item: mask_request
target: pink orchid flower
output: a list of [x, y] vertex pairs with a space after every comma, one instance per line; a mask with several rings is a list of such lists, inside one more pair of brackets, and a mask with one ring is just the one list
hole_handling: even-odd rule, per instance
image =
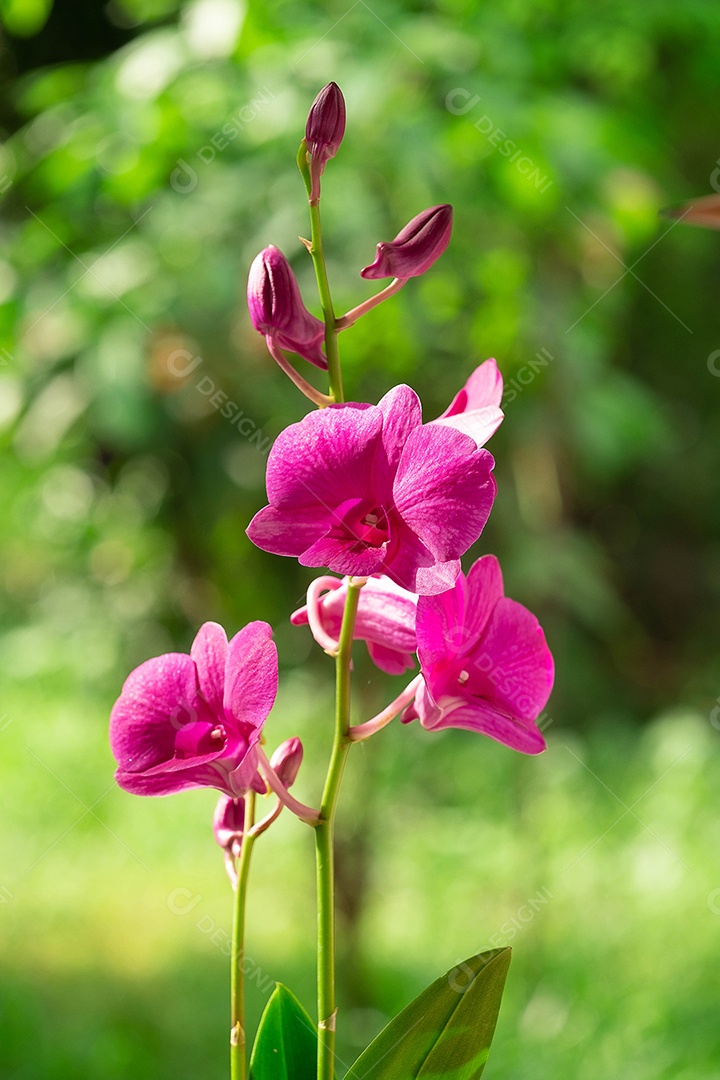
[[269, 504], [252, 519], [246, 533], [259, 548], [276, 554], [297, 557], [303, 566], [325, 566], [337, 573], [358, 576], [385, 574], [402, 587], [421, 594], [434, 594], [451, 588], [460, 570], [459, 559], [480, 536], [490, 512], [497, 488], [491, 474], [495, 460], [466, 435], [442, 424], [422, 424], [420, 400], [411, 387], [401, 385], [388, 392], [377, 406], [358, 404], [336, 405], [317, 411], [285, 429], [277, 438], [268, 458], [266, 481]]
[[538, 621], [524, 606], [504, 596], [502, 576], [497, 559], [489, 554], [476, 561], [467, 576], [460, 575], [453, 589], [441, 595], [419, 598], [416, 629], [423, 680], [418, 684], [414, 701], [403, 713], [403, 722], [418, 718], [425, 729], [434, 730], [453, 727], [480, 732], [522, 753], [536, 754], [545, 749], [546, 744], [536, 722], [548, 699], [553, 684], [554, 663]]
[[[355, 639], [366, 641], [371, 659], [380, 669], [392, 675], [400, 674], [414, 666], [414, 654], [416, 649], [415, 621], [418, 596], [399, 586], [388, 577], [369, 578], [360, 593], [354, 635]], [[315, 580], [308, 590], [308, 603], [293, 613], [290, 619], [293, 625], [309, 624], [316, 641], [332, 655], [336, 655], [348, 588], [348, 577], [343, 580], [326, 576]]]
[[136, 795], [163, 795], [195, 787], [211, 786], [232, 797], [240, 797], [251, 787], [263, 793], [267, 788], [257, 771], [257, 747], [264, 723], [275, 701], [278, 683], [277, 653], [269, 624], [259, 621], [248, 624], [228, 642], [222, 626], [205, 622], [194, 640], [190, 654], [171, 653], [146, 661], [130, 674], [112, 711], [110, 723], [110, 744], [119, 767], [115, 775], [119, 786]]
[[467, 434], [474, 439], [478, 447], [482, 447], [494, 433], [503, 421], [504, 415], [500, 407], [503, 394], [503, 380], [494, 358], [490, 358], [477, 367], [448, 407], [433, 423], [452, 427]]

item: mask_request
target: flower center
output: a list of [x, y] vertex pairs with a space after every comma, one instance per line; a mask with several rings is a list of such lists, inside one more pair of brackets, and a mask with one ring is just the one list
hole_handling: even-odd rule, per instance
[[227, 740], [227, 736], [224, 726], [220, 724], [214, 724], [204, 721], [194, 721], [184, 725], [178, 732], [175, 739], [175, 756], [184, 759], [211, 754], [223, 749]]
[[375, 506], [360, 519], [358, 524], [359, 538], [364, 543], [373, 546], [380, 546], [388, 541], [389, 528], [386, 511], [381, 507]]

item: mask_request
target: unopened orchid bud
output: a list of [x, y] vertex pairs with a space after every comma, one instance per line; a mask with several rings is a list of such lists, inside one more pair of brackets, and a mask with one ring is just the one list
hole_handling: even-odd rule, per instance
[[377, 245], [375, 261], [360, 272], [364, 279], [381, 279], [391, 277], [403, 280], [424, 273], [446, 250], [451, 237], [453, 212], [450, 204], [442, 204], [425, 210], [412, 219], [391, 242], [382, 242]]
[[307, 310], [303, 302], [296, 278], [286, 258], [278, 248], [271, 245], [258, 254], [252, 264], [248, 278], [247, 295], [250, 316], [255, 329], [280, 348], [294, 352], [323, 370], [327, 368], [327, 360], [321, 349], [325, 333], [324, 324]]
[[244, 826], [245, 806], [244, 798], [232, 798], [222, 794], [217, 804], [213, 818], [213, 836], [220, 847], [228, 851], [235, 857], [239, 857]]
[[270, 764], [285, 787], [289, 788], [295, 782], [303, 757], [303, 747], [300, 738], [293, 737], [280, 744], [271, 757]]
[[346, 122], [346, 109], [343, 95], [336, 83], [331, 82], [322, 89], [315, 99], [309, 113], [306, 126], [306, 137], [307, 151], [310, 156], [310, 167], [311, 183], [310, 202], [316, 202], [320, 195], [320, 179], [327, 161], [336, 155], [343, 138]]

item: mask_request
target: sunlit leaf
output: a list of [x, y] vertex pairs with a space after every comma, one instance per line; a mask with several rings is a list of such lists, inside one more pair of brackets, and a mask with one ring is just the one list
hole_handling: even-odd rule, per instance
[[250, 1066], [250, 1080], [316, 1080], [317, 1039], [313, 1022], [295, 996], [282, 984], [278, 983], [261, 1018], [253, 1049]]
[[429, 987], [387, 1026], [351, 1067], [348, 1075], [366, 1080], [458, 1080], [477, 1080], [483, 1073], [495, 1028], [511, 954], [509, 947], [480, 953], [457, 965]]

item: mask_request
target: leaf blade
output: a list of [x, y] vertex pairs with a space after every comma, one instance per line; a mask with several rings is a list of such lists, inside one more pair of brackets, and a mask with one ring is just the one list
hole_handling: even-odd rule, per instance
[[317, 1039], [314, 1024], [301, 1004], [288, 988], [278, 982], [261, 1018], [254, 1044], [250, 1064], [250, 1080], [316, 1080]]
[[449, 971], [424, 991], [396, 1017], [386, 1027], [348, 1070], [347, 1080], [439, 1080], [478, 1080], [485, 1066], [494, 1032], [511, 955], [509, 947], [475, 955]]

